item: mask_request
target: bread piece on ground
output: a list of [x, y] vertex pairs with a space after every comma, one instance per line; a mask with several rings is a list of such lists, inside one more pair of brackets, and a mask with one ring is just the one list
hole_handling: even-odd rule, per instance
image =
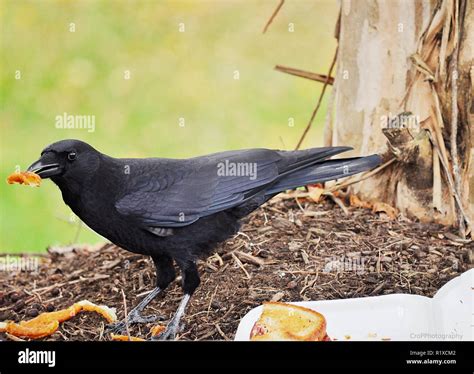
[[128, 337], [127, 335], [121, 335], [111, 334], [111, 339], [114, 341], [146, 341], [145, 339], [137, 337], [132, 336]]
[[326, 333], [326, 321], [323, 315], [313, 310], [299, 306], [290, 304], [275, 302], [268, 302], [263, 304], [263, 310], [261, 315], [255, 324], [251, 332], [250, 337], [250, 341], [318, 341], [329, 340]]
[[48, 312], [42, 313], [35, 318], [17, 323], [10, 321], [0, 322], [0, 332], [6, 332], [14, 336], [24, 338], [37, 339], [52, 335], [58, 328], [60, 323], [69, 320], [81, 312], [86, 311], [99, 313], [110, 323], [115, 322], [117, 319], [115, 308], [110, 308], [103, 305], [97, 305], [87, 300], [78, 302], [67, 308], [52, 312]]

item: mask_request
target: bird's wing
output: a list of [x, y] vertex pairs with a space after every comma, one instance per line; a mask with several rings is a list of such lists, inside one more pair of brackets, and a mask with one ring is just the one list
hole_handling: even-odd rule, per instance
[[179, 227], [189, 225], [202, 217], [237, 205], [246, 198], [247, 193], [272, 182], [278, 177], [279, 172], [277, 164], [281, 157], [276, 151], [258, 149], [238, 152], [227, 152], [185, 160], [160, 160], [154, 165], [150, 160], [147, 165], [134, 167], [130, 170], [139, 169], [131, 179], [135, 179], [134, 183], [130, 183], [129, 191], [115, 204], [119, 213], [135, 219], [144, 226], [157, 227]]
[[264, 149], [254, 149], [224, 152], [185, 160], [157, 159], [139, 160], [130, 169], [130, 181], [127, 185], [127, 190], [115, 205], [118, 212], [134, 220], [145, 228], [156, 227], [170, 228], [186, 226], [205, 216], [234, 207], [270, 186], [281, 176], [289, 172], [346, 150], [346, 147], [333, 147], [331, 148], [316, 148], [312, 150], [293, 152], [276, 151]]

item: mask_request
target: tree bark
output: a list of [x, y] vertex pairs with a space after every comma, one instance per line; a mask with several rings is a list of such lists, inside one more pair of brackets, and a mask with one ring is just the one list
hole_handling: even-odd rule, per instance
[[466, 0], [427, 0], [421, 1], [343, 0], [336, 32], [339, 41], [336, 78], [334, 84], [334, 114], [327, 118], [325, 133], [325, 145], [350, 145], [354, 147], [354, 155], [378, 153], [384, 154], [385, 160], [397, 159], [373, 177], [350, 187], [365, 200], [386, 202], [394, 206], [407, 216], [460, 227], [462, 234], [468, 234], [474, 219], [474, 182], [473, 159], [474, 131], [470, 128], [473, 121], [473, 81], [474, 9], [471, 2]]

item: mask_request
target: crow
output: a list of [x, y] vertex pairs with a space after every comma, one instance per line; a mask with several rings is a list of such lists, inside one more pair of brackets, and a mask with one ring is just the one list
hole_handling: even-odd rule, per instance
[[39, 160], [33, 163], [27, 170], [36, 173], [42, 178], [50, 178], [60, 189], [64, 201], [81, 220], [96, 232], [127, 251], [150, 256], [156, 268], [156, 286], [128, 315], [127, 321], [118, 322], [109, 327], [115, 332], [122, 332], [127, 324], [152, 322], [160, 317], [154, 315], [142, 316], [143, 309], [176, 278], [175, 264], [180, 271], [184, 295], [177, 310], [159, 339], [175, 339], [181, 320], [190, 299], [200, 282], [196, 261], [211, 254], [217, 245], [238, 232], [240, 220], [280, 192], [309, 184], [334, 180], [374, 168], [382, 161], [378, 155], [341, 159], [328, 159], [332, 156], [353, 148], [348, 147], [325, 147], [296, 151], [286, 151], [263, 149], [251, 149], [221, 152], [187, 159], [149, 158], [114, 158], [101, 153], [85, 142], [69, 139], [56, 142], [43, 149]]

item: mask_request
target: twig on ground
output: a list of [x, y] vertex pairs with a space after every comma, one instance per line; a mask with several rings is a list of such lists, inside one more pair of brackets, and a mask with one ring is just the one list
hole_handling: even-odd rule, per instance
[[231, 254], [233, 258], [236, 263], [242, 270], [245, 274], [247, 278], [247, 279], [251, 279], [251, 277], [250, 275], [245, 268], [240, 260], [233, 251]]
[[124, 292], [122, 288], [121, 290], [122, 296], [124, 308], [124, 316], [126, 328], [126, 330], [129, 342], [131, 340], [129, 327], [128, 318], [128, 313], [127, 308], [126, 297]]
[[236, 250], [236, 251], [233, 252], [239, 259], [245, 262], [253, 264], [259, 266], [263, 266], [265, 263], [266, 262], [262, 259], [258, 257], [251, 255], [251, 254]]
[[24, 339], [22, 339], [16, 336], [6, 332], [5, 334], [10, 340], [15, 341], [22, 342], [26, 340]]
[[350, 215], [350, 213], [348, 209], [344, 204], [341, 199], [340, 199], [333, 194], [329, 192], [327, 193], [325, 193], [325, 195], [330, 197], [343, 211], [345, 215]]
[[225, 335], [225, 334], [221, 329], [218, 323], [217, 323], [214, 325], [220, 336], [221, 335], [224, 339], [225, 340], [227, 341], [232, 340], [230, 338]]

